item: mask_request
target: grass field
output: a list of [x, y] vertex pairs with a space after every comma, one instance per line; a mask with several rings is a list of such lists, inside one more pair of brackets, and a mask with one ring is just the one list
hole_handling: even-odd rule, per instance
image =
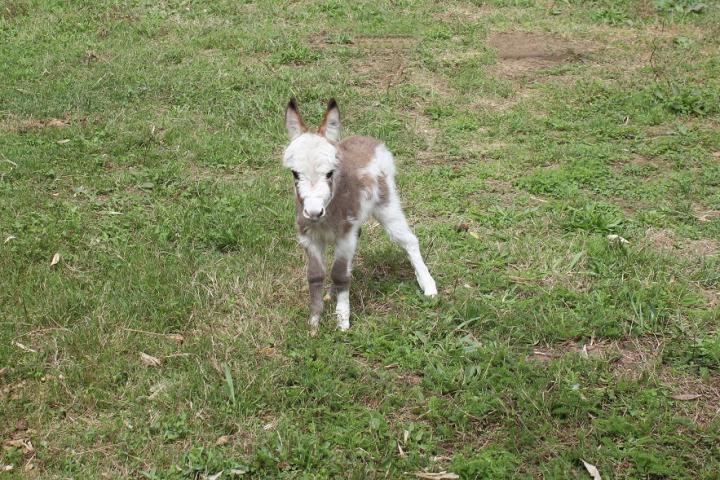
[[[143, 478], [147, 479], [318, 478], [417, 478], [416, 473], [452, 472], [463, 478], [591, 478], [581, 461], [597, 466], [604, 479], [717, 479], [720, 466], [720, 7], [715, 1], [673, 0], [303, 1], [113, 1], [3, 0], [0, 11], [0, 478]], [[316, 124], [329, 96], [339, 99], [346, 134], [371, 134], [384, 140], [398, 160], [400, 194], [441, 294], [435, 301], [423, 299], [408, 261], [374, 223], [363, 230], [351, 289], [352, 329], [337, 333], [329, 308], [316, 338], [308, 336], [304, 257], [295, 240], [292, 176], [280, 166], [286, 140], [282, 109], [296, 95], [306, 119]]]

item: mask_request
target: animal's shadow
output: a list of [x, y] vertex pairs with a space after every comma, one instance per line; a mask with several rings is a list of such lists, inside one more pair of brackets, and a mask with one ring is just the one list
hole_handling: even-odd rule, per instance
[[395, 246], [386, 246], [388, 247], [358, 253], [353, 271], [353, 283], [356, 289], [360, 288], [365, 293], [380, 291], [386, 293], [396, 290], [401, 283], [416, 282], [414, 270], [405, 251]]

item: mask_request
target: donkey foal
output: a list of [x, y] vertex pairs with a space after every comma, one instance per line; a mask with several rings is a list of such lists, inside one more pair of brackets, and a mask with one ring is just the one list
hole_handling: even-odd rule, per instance
[[414, 268], [417, 280], [425, 295], [434, 297], [437, 293], [436, 285], [421, 256], [418, 240], [409, 227], [402, 211], [394, 180], [395, 169], [392, 155], [381, 142], [371, 137], [353, 136], [338, 142], [340, 127], [339, 109], [334, 99], [330, 101], [318, 131], [309, 131], [299, 113], [295, 100], [291, 99], [286, 110], [286, 125], [291, 141], [284, 152], [283, 164], [293, 172], [296, 195], [296, 221], [299, 232], [299, 241], [306, 250], [308, 258], [307, 276], [310, 294], [310, 325], [313, 332], [317, 330], [323, 308], [323, 292], [325, 273], [324, 254], [326, 245], [335, 242], [335, 249], [331, 277], [337, 298], [336, 314], [338, 329], [347, 330], [350, 325], [349, 289], [351, 268], [361, 226], [372, 214], [383, 226], [390, 237], [405, 249]]

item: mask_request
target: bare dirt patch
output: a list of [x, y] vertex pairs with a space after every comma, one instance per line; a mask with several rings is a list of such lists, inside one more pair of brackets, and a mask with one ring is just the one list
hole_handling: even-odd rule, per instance
[[360, 58], [353, 63], [352, 68], [354, 72], [363, 77], [358, 86], [376, 87], [381, 86], [386, 89], [393, 84], [401, 80], [409, 64], [408, 58], [416, 43], [415, 39], [408, 37], [383, 36], [381, 37], [358, 37], [353, 40], [353, 44], [358, 50]]
[[539, 70], [567, 63], [582, 61], [593, 49], [591, 45], [557, 38], [542, 33], [522, 32], [504, 32], [491, 35], [488, 42], [489, 46], [497, 50], [499, 61], [494, 70], [495, 74], [506, 77], [514, 78], [527, 76]]

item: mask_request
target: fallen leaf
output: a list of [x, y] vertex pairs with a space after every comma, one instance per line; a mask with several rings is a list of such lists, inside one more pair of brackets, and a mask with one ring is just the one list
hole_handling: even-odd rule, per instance
[[222, 446], [227, 445], [230, 441], [230, 440], [229, 436], [225, 435], [221, 435], [216, 441], [216, 445], [218, 446]]
[[272, 357], [276, 355], [277, 351], [274, 347], [265, 347], [258, 350], [260, 351], [258, 352], [267, 357]]
[[701, 212], [697, 213], [697, 217], [699, 221], [705, 222], [709, 222], [715, 219], [720, 217], [720, 211], [716, 210], [707, 210], [709, 211]]
[[169, 386], [168, 382], [166, 381], [162, 381], [150, 387], [150, 394], [148, 397], [149, 400], [153, 400]]
[[617, 242], [621, 244], [629, 244], [630, 242], [626, 239], [621, 236], [615, 234], [606, 235], [608, 240]]
[[551, 354], [543, 352], [539, 350], [533, 350], [532, 354], [528, 356], [528, 359], [532, 360], [536, 360], [541, 362], [550, 361], [554, 358]]
[[66, 144], [70, 142], [70, 139], [61, 139], [63, 140], [58, 140], [56, 143], [60, 145], [62, 145]]
[[263, 430], [268, 431], [273, 429], [277, 426], [278, 422], [278, 420], [274, 420], [268, 423], [263, 426]]
[[213, 475], [209, 475], [205, 478], [207, 478], [207, 480], [216, 480], [222, 476], [223, 471], [221, 471]]
[[50, 265], [51, 267], [59, 263], [60, 259], [61, 258], [59, 253], [55, 253], [52, 258]]
[[4, 244], [6, 244], [11, 241], [17, 238], [16, 236], [10, 235], [4, 240]]
[[21, 343], [14, 341], [13, 344], [22, 350], [27, 351], [25, 352], [37, 353], [37, 351], [29, 347], [28, 347]]
[[147, 354], [143, 352], [140, 352], [141, 359], [144, 364], [148, 366], [160, 366], [161, 364], [161, 360], [153, 356]]
[[7, 447], [12, 447], [20, 449], [26, 454], [34, 452], [35, 450], [32, 444], [29, 440], [19, 439], [11, 439], [6, 441], [2, 444]]
[[419, 478], [430, 480], [455, 480], [460, 478], [459, 475], [452, 473], [443, 471], [438, 473], [420, 472], [415, 472], [414, 475]]
[[447, 456], [433, 456], [432, 458], [431, 456], [431, 461], [435, 462], [448, 461], [452, 460], [452, 458]]
[[66, 127], [70, 124], [68, 120], [63, 120], [54, 118], [49, 120], [48, 120], [45, 125], [45, 126], [49, 127], [53, 127], [60, 128]]
[[671, 396], [670, 398], [675, 400], [682, 401], [690, 401], [698, 399], [702, 397], [702, 395], [701, 394], [691, 393], [688, 393], [684, 394], [676, 394]]
[[14, 465], [7, 464], [9, 465], [4, 465], [0, 466], [0, 471], [7, 472], [12, 471], [14, 467], [12, 466]]
[[178, 344], [182, 344], [184, 342], [184, 338], [182, 335], [178, 334], [170, 334], [166, 335], [167, 338], [178, 343]]
[[599, 471], [596, 466], [593, 465], [588, 463], [583, 460], [581, 460], [585, 468], [592, 478], [594, 480], [602, 480]]
[[476, 232], [472, 231], [468, 231], [469, 235], [478, 240], [482, 239], [481, 238], [480, 234]]

